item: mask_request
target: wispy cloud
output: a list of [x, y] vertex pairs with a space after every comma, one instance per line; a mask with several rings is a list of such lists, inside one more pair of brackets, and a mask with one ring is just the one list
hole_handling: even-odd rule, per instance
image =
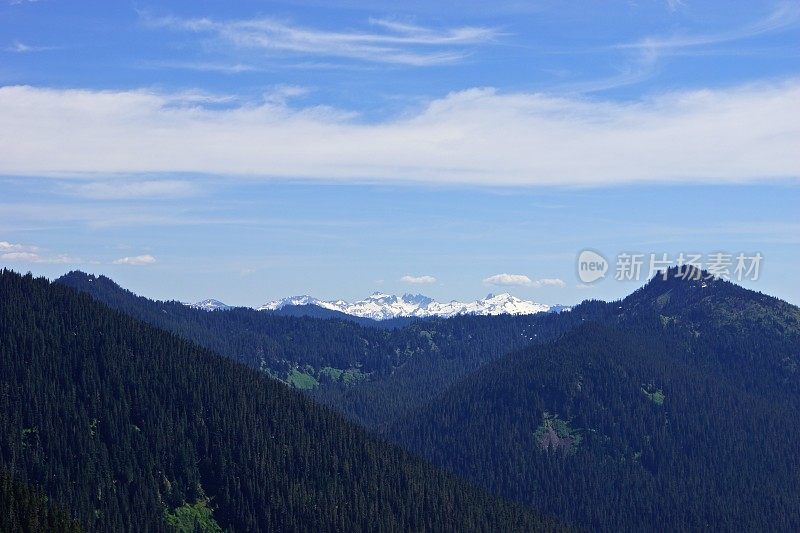
[[646, 57], [652, 59], [666, 53], [674, 53], [682, 49], [714, 45], [747, 39], [782, 30], [797, 25], [800, 20], [800, 5], [796, 2], [782, 2], [769, 15], [757, 21], [739, 28], [716, 33], [700, 34], [681, 34], [664, 37], [648, 37], [635, 42], [618, 44], [615, 48], [623, 50], [627, 49], [640, 51]]
[[632, 102], [608, 101], [530, 93], [504, 93], [484, 88], [457, 92], [429, 102], [422, 109], [376, 123], [358, 122], [352, 112], [328, 108], [296, 108], [274, 102], [203, 105], [208, 97], [164, 94], [148, 91], [104, 91], [48, 89], [18, 86], [0, 88], [0, 173], [8, 175], [87, 176], [117, 184], [126, 175], [149, 181], [155, 173], [197, 173], [272, 179], [279, 178], [343, 181], [456, 183], [489, 186], [604, 185], [643, 182], [735, 183], [800, 178], [800, 160], [796, 155], [800, 139], [800, 80], [663, 94]]
[[306, 95], [311, 92], [309, 88], [296, 85], [280, 84], [270, 88], [264, 95], [264, 98], [266, 102], [283, 106], [287, 104], [290, 99], [301, 97]]
[[685, 0], [666, 0], [666, 4], [669, 10], [674, 12], [686, 6], [686, 4]]
[[136, 256], [124, 257], [114, 260], [112, 263], [116, 265], [127, 265], [140, 266], [154, 264], [157, 260], [151, 255], [148, 254]]
[[7, 241], [0, 241], [0, 253], [25, 252], [36, 252], [40, 249], [35, 246], [19, 244], [20, 243], [11, 243]]
[[[212, 209], [210, 213], [205, 203], [199, 202], [188, 208], [166, 209], [162, 206], [136, 201], [119, 204], [91, 201], [77, 203], [72, 200], [63, 203], [43, 202], [14, 202], [0, 203], [0, 227], [10, 226], [16, 223], [24, 224], [25, 229], [47, 229], [68, 224], [77, 224], [92, 228], [177, 226], [229, 226], [246, 224], [251, 225], [260, 224], [257, 218], [232, 215], [222, 216]], [[266, 223], [273, 227], [279, 224], [290, 226], [297, 223], [297, 219], [271, 219]], [[125, 178], [117, 177], [116, 182], [123, 183]], [[332, 220], [328, 225], [336, 225], [338, 221]]]
[[189, 70], [203, 72], [218, 72], [228, 74], [235, 74], [259, 71], [259, 68], [250, 64], [239, 62], [227, 62], [193, 61], [148, 61], [142, 63], [143, 68], [164, 69], [176, 69]]
[[429, 275], [415, 276], [410, 275], [406, 275], [401, 277], [399, 281], [410, 284], [433, 284], [438, 280], [434, 277]]
[[377, 63], [386, 63], [413, 66], [424, 66], [451, 63], [463, 59], [467, 53], [463, 47], [490, 42], [501, 34], [496, 28], [467, 26], [454, 28], [435, 29], [383, 19], [373, 19], [369, 21], [372, 30], [335, 31], [301, 26], [272, 18], [261, 18], [242, 20], [218, 20], [207, 18], [150, 17], [143, 14], [143, 21], [149, 26], [174, 29], [212, 36], [223, 43], [241, 50], [253, 50], [268, 54], [286, 54], [306, 56], [333, 57]]
[[27, 53], [43, 51], [52, 50], [54, 49], [54, 47], [46, 46], [35, 46], [26, 44], [20, 41], [14, 41], [11, 45], [4, 48], [5, 51], [15, 53]]
[[484, 284], [496, 286], [512, 286], [534, 288], [539, 288], [547, 286], [563, 288], [567, 285], [563, 280], [556, 278], [531, 279], [527, 275], [502, 273], [488, 277], [483, 280]]
[[42, 264], [48, 263], [55, 264], [61, 264], [80, 263], [81, 259], [76, 259], [64, 254], [54, 255], [44, 254], [42, 250], [37, 246], [15, 243], [11, 243], [7, 241], [0, 241], [0, 261], [5, 262], [33, 263]]
[[0, 254], [0, 260], [4, 261], [43, 264], [72, 264], [81, 263], [81, 260], [66, 255], [48, 256], [42, 256], [36, 253], [30, 252], [9, 252], [11, 253]]
[[120, 182], [98, 181], [87, 183], [65, 185], [65, 189], [68, 193], [85, 198], [113, 200], [118, 199], [141, 199], [145, 198], [158, 199], [176, 198], [192, 196], [198, 192], [197, 186], [189, 181], [177, 180], [139, 180]]
[[[721, 45], [728, 43], [750, 39], [763, 35], [781, 31], [797, 25], [800, 20], [800, 5], [795, 2], [783, 2], [765, 17], [752, 23], [725, 31], [698, 34], [686, 33], [678, 33], [667, 36], [650, 36], [635, 41], [612, 45], [610, 49], [628, 54], [622, 65], [616, 74], [599, 79], [564, 84], [555, 88], [561, 92], [590, 93], [636, 84], [653, 77], [659, 73], [659, 60], [666, 56], [724, 53], [742, 55], [742, 50], [732, 50]], [[668, 9], [674, 12], [687, 6], [683, 0], [666, 0]]]

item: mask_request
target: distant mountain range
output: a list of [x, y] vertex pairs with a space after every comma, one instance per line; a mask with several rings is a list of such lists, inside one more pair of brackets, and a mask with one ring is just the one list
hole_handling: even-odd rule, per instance
[[[399, 296], [376, 292], [364, 299], [352, 302], [342, 300], [330, 301], [321, 300], [307, 295], [293, 296], [269, 302], [257, 308], [261, 311], [278, 311], [293, 307], [313, 306], [357, 317], [379, 320], [385, 320], [404, 317], [450, 317], [460, 315], [526, 315], [547, 312], [559, 312], [570, 308], [563, 306], [552, 306], [518, 298], [507, 293], [497, 294], [489, 294], [485, 298], [471, 302], [452, 301], [445, 303], [438, 302], [429, 297], [419, 294], [406, 294]], [[207, 311], [228, 310], [229, 306], [217, 300], [207, 299], [189, 306]]]

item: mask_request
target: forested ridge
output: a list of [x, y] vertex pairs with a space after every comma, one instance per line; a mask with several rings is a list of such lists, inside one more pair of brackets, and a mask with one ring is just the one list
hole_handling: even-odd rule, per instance
[[796, 414], [800, 406], [800, 313], [796, 307], [720, 280], [655, 279], [620, 303], [590, 302], [595, 318], [552, 342], [531, 346], [485, 366], [442, 393], [436, 401], [411, 413], [394, 425], [389, 436], [408, 448], [494, 492], [546, 510], [571, 523], [597, 530], [649, 530], [657, 524], [667, 530], [767, 530], [796, 531], [800, 526], [800, 454], [800, 423]]
[[527, 530], [558, 527], [527, 509], [498, 500], [376, 438], [267, 376], [113, 310], [67, 287], [3, 270], [0, 280], [0, 466], [21, 485], [41, 492], [88, 530], [119, 531], [167, 530], [178, 525], [237, 531], [278, 530], [348, 531], [353, 530]]
[[532, 342], [551, 338], [570, 329], [580, 321], [579, 317], [544, 313], [525, 316], [463, 316], [446, 319], [419, 320], [400, 328], [380, 328], [341, 319], [304, 316], [281, 316], [251, 309], [236, 308], [223, 312], [209, 312], [191, 308], [178, 302], [155, 301], [136, 295], [103, 276], [72, 272], [56, 281], [84, 292], [115, 309], [191, 340], [207, 348], [302, 388], [318, 401], [339, 411], [352, 420], [372, 429], [382, 430], [408, 410], [424, 404], [460, 378], [484, 364]]
[[664, 280], [658, 276], [620, 302], [586, 301], [567, 313], [492, 317], [470, 316], [416, 322], [401, 328], [377, 328], [340, 320], [266, 315], [250, 310], [209, 313], [137, 297], [106, 280], [73, 273], [72, 283], [121, 310], [202, 343], [212, 343], [217, 333], [242, 350], [221, 350], [228, 356], [260, 368], [248, 358], [262, 346], [270, 346], [275, 367], [260, 365], [265, 372], [280, 378], [280, 365], [318, 380], [307, 394], [436, 464], [496, 494], [590, 530], [635, 531], [652, 529], [656, 523], [669, 530], [800, 530], [800, 456], [797, 452], [800, 432], [800, 309], [786, 302], [689, 269], [671, 269]]

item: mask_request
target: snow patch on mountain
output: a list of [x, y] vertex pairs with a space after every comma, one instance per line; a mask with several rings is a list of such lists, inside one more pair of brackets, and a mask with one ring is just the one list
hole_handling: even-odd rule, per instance
[[[454, 301], [441, 303], [421, 294], [405, 294], [401, 296], [385, 294], [376, 292], [365, 299], [350, 303], [342, 300], [332, 301], [324, 301], [306, 295], [289, 297], [269, 302], [261, 306], [257, 310], [278, 310], [284, 307], [296, 305], [313, 305], [355, 316], [382, 320], [399, 317], [449, 317], [459, 315], [496, 315], [503, 314], [522, 315], [551, 311], [551, 306], [518, 298], [507, 293], [497, 294], [490, 294], [485, 298], [471, 302]], [[564, 310], [563, 306], [557, 306], [556, 311]]]
[[192, 304], [186, 304], [190, 307], [197, 309], [208, 311], [223, 311], [231, 309], [231, 306], [229, 306], [220, 301], [213, 299], [208, 299]]

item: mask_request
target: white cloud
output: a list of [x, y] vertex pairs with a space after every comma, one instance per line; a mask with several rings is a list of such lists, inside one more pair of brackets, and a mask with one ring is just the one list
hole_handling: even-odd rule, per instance
[[485, 278], [483, 282], [488, 285], [503, 286], [514, 286], [534, 288], [549, 286], [564, 288], [566, 285], [563, 280], [556, 278], [545, 278], [533, 280], [526, 275], [502, 273]]
[[427, 275], [417, 276], [406, 275], [400, 278], [401, 282], [412, 284], [432, 284], [437, 281], [435, 277]]
[[35, 246], [19, 244], [17, 243], [11, 243], [7, 241], [0, 241], [0, 253], [19, 252], [36, 252], [39, 248]]
[[114, 260], [112, 264], [123, 265], [147, 265], [155, 263], [156, 259], [151, 255], [140, 255], [138, 256], [125, 257]]
[[361, 121], [351, 112], [322, 107], [296, 108], [274, 102], [205, 105], [210, 97], [193, 93], [166, 94], [145, 90], [123, 91], [68, 90], [14, 86], [0, 87], [0, 173], [8, 175], [113, 177], [170, 173], [200, 173], [245, 177], [384, 182], [415, 182], [518, 186], [582, 185], [589, 186], [642, 182], [735, 183], [777, 179], [796, 179], [800, 174], [800, 159], [795, 155], [800, 141], [800, 80], [663, 94], [627, 103], [532, 93], [501, 93], [493, 89], [470, 89], [435, 99], [419, 111], [375, 123]]
[[214, 36], [221, 43], [239, 49], [249, 49], [272, 55], [285, 54], [344, 58], [370, 62], [422, 66], [450, 63], [460, 60], [466, 53], [452, 48], [488, 42], [500, 35], [496, 29], [484, 27], [463, 27], [444, 29], [435, 29], [381, 19], [370, 19], [371, 26], [381, 31], [334, 31], [303, 27], [272, 18], [221, 21], [208, 18], [187, 19], [174, 17], [151, 18], [145, 15], [144, 22], [152, 27], [162, 27]]
[[0, 261], [9, 262], [36, 263], [42, 264], [46, 263], [55, 264], [81, 263], [81, 259], [76, 259], [63, 254], [59, 255], [42, 255], [40, 248], [36, 246], [13, 243], [6, 241], [0, 241]]
[[507, 274], [497, 274], [484, 279], [484, 283], [494, 285], [528, 286], [533, 282], [527, 275]]

